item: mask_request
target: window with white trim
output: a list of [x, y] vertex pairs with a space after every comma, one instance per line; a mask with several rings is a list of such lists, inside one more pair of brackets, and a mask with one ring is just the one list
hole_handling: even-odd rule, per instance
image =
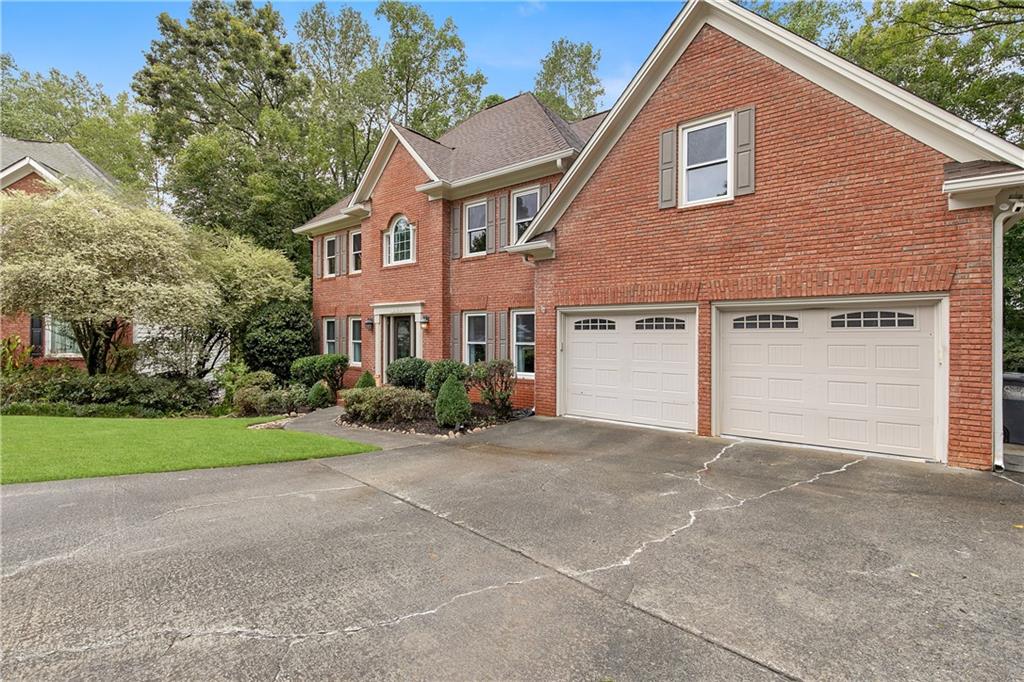
[[356, 230], [349, 233], [349, 273], [359, 273], [362, 269], [362, 258], [361, 231]]
[[486, 361], [487, 328], [486, 322], [487, 318], [486, 313], [468, 313], [464, 316], [465, 324], [464, 334], [465, 342], [465, 362], [469, 364]]
[[512, 339], [512, 347], [516, 371], [519, 376], [533, 377], [535, 370], [535, 312], [531, 311], [512, 311], [511, 325], [513, 330]]
[[733, 329], [799, 329], [799, 319], [794, 316], [778, 314], [761, 313], [763, 314], [754, 314], [738, 317], [733, 319]]
[[81, 353], [70, 324], [62, 320], [46, 317], [46, 340], [45, 344], [46, 355], [66, 357], [71, 356], [80, 357]]
[[350, 317], [348, 321], [349, 330], [348, 339], [348, 352], [350, 364], [354, 366], [361, 366], [361, 361], [362, 341], [361, 337], [362, 321], [359, 317]]
[[485, 254], [488, 248], [487, 239], [487, 201], [465, 205], [465, 245], [466, 255], [474, 255]]
[[913, 328], [915, 324], [914, 314], [892, 311], [869, 310], [844, 313], [831, 316], [830, 321], [830, 328]]
[[399, 216], [393, 223], [391, 227], [384, 235], [384, 266], [415, 262], [415, 229], [404, 216]]
[[324, 238], [324, 276], [330, 277], [338, 275], [338, 262], [337, 237]]
[[685, 320], [680, 318], [666, 317], [651, 317], [639, 319], [635, 322], [635, 330], [685, 330]]
[[732, 199], [733, 190], [732, 163], [732, 132], [733, 120], [732, 115], [681, 128], [681, 180], [680, 203], [685, 206]]
[[337, 320], [334, 318], [323, 318], [323, 339], [322, 350], [324, 354], [333, 354], [337, 353]]
[[599, 318], [587, 318], [578, 320], [574, 324], [574, 330], [579, 331], [612, 330], [616, 330], [616, 324], [614, 320]]
[[540, 196], [539, 188], [512, 193], [512, 228], [511, 243], [517, 242], [525, 233], [539, 210]]

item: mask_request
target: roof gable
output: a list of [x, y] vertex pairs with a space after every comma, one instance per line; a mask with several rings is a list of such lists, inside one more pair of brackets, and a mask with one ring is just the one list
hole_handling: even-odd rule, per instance
[[610, 111], [602, 119], [577, 160], [541, 209], [530, 228], [519, 241], [520, 246], [553, 228], [577, 195], [703, 27], [711, 26], [913, 138], [957, 161], [984, 159], [1024, 166], [1024, 150], [970, 123], [951, 114], [731, 2], [713, 2], [709, 0], [689, 0]]
[[112, 188], [116, 186], [116, 182], [91, 161], [68, 143], [63, 143], [23, 140], [4, 136], [0, 138], [0, 168], [2, 168], [2, 185], [7, 186], [24, 175], [18, 176], [19, 172], [24, 174], [26, 159], [37, 166], [36, 173], [50, 182], [59, 182], [64, 178], [89, 182], [105, 187]]

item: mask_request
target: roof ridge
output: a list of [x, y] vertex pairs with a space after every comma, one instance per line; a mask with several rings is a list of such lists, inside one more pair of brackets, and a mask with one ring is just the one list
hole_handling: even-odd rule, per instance
[[580, 149], [583, 143], [571, 128], [571, 124], [566, 121], [559, 115], [542, 102], [531, 90], [528, 93], [533, 101], [539, 106], [551, 123], [555, 131], [562, 140], [564, 142], [574, 149]]
[[444, 144], [438, 140], [427, 135], [415, 129], [408, 126], [396, 123], [392, 124], [404, 131], [412, 133], [428, 141], [432, 142], [453, 152], [455, 148]]

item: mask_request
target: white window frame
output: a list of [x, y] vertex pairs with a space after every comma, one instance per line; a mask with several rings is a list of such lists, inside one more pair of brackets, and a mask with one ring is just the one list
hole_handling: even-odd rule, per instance
[[[537, 362], [536, 347], [536, 315], [534, 309], [511, 310], [510, 317], [510, 332], [509, 336], [510, 346], [510, 356], [516, 367], [516, 374], [517, 378], [530, 379], [535, 379], [535, 373], [520, 372], [518, 369], [518, 346], [532, 346], [534, 349], [534, 361], [535, 367]], [[519, 342], [516, 337], [516, 318], [521, 315], [534, 315], [534, 341], [529, 343], [523, 342]]]
[[[408, 264], [416, 262], [416, 229], [406, 216], [398, 215], [392, 222], [388, 230], [384, 233], [383, 242], [383, 249], [384, 267], [390, 267]], [[401, 220], [405, 220], [408, 225], [410, 232], [410, 253], [408, 259], [398, 260], [393, 260], [392, 256], [393, 246], [393, 239], [395, 228]]]
[[[321, 348], [322, 354], [337, 354], [337, 317], [324, 317], [322, 323], [322, 331], [323, 331]], [[334, 323], [334, 333], [333, 338], [329, 337], [328, 332], [329, 323]], [[329, 350], [329, 344], [334, 344], [334, 351]]]
[[[349, 252], [348, 265], [350, 274], [356, 274], [362, 272], [361, 261], [362, 263], [362, 249], [361, 230], [354, 230], [350, 232], [347, 240]], [[360, 236], [360, 247], [357, 253], [354, 248], [355, 237]], [[357, 270], [355, 264], [356, 259], [354, 255], [359, 254], [360, 266]]]
[[534, 216], [534, 219], [541, 209], [540, 196], [540, 186], [535, 186], [530, 188], [522, 189], [513, 192], [510, 197], [510, 228], [509, 243], [514, 244], [518, 242], [519, 237], [517, 229], [516, 208], [516, 197], [532, 193], [537, 195], [537, 212]]
[[[474, 311], [463, 313], [463, 337], [462, 346], [463, 362], [468, 365], [477, 361], [471, 360], [470, 345], [482, 345], [484, 349], [484, 361], [487, 357], [487, 313], [483, 311]], [[480, 317], [484, 319], [484, 340], [481, 342], [476, 341], [470, 342], [468, 333], [469, 325], [469, 320], [474, 317]]]
[[[678, 181], [679, 207], [691, 207], [730, 201], [734, 199], [734, 113], [722, 115], [717, 115], [681, 125], [678, 130], [679, 144], [679, 176]], [[686, 195], [687, 186], [686, 181], [688, 167], [686, 163], [687, 148], [686, 143], [688, 133], [718, 125], [726, 122], [726, 153], [725, 157], [727, 180], [727, 191], [725, 195], [692, 201], [686, 201]], [[717, 164], [722, 161], [712, 161], [695, 165], [694, 168]]]
[[83, 357], [81, 352], [57, 353], [51, 352], [50, 346], [53, 333], [53, 318], [49, 315], [44, 316], [43, 335], [43, 353], [44, 357], [57, 358], [79, 358]]
[[[348, 355], [351, 367], [361, 367], [363, 343], [362, 338], [362, 319], [358, 316], [349, 316], [346, 321], [347, 327], [347, 335]], [[359, 323], [360, 335], [358, 342], [353, 333], [353, 327], [355, 323]], [[357, 344], [359, 346], [360, 354], [360, 358], [357, 362], [354, 358], [354, 350]]]
[[[490, 244], [486, 244], [487, 238], [487, 199], [466, 203], [463, 208], [464, 213], [463, 220], [463, 253], [464, 257], [475, 257], [487, 255]], [[484, 206], [484, 223], [482, 228], [473, 229], [473, 232], [483, 231], [485, 235], [485, 248], [481, 251], [470, 251], [470, 247], [471, 241], [470, 236], [469, 213], [470, 209], [479, 206]]]
[[[326, 278], [336, 277], [338, 274], [338, 241], [337, 236], [333, 236], [324, 238], [323, 245], [323, 277]], [[334, 256], [328, 255], [328, 244], [334, 243]], [[331, 272], [332, 266], [334, 271]]]

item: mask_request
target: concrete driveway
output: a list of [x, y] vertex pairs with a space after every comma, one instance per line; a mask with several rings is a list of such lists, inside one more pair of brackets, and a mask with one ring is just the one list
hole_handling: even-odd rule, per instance
[[[1019, 479], [888, 460], [534, 417], [451, 442], [390, 436], [380, 439], [390, 450], [342, 458], [227, 469], [8, 486], [2, 488], [3, 679], [119, 678], [282, 679], [320, 678], [459, 679], [936, 679], [1024, 679], [1024, 485]], [[322, 416], [297, 426], [329, 431]]]

